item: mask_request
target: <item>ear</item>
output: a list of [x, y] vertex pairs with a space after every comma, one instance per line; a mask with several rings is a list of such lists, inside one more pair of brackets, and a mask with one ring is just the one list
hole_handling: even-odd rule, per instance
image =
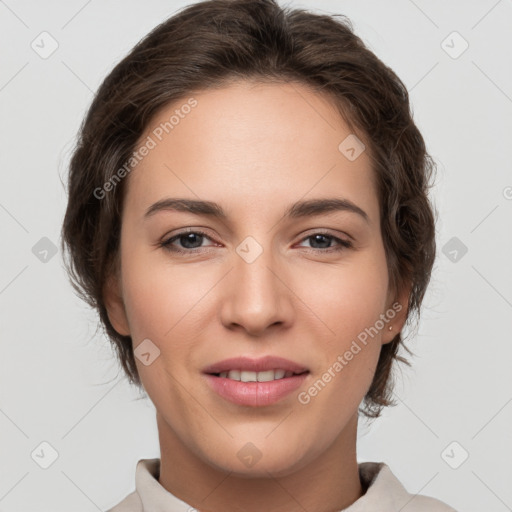
[[118, 276], [111, 275], [107, 279], [103, 288], [103, 296], [108, 315], [110, 322], [116, 331], [121, 335], [126, 336], [130, 336], [130, 331], [120, 285], [120, 280]]
[[[411, 287], [410, 284], [404, 286], [398, 294], [390, 295], [388, 302], [386, 312], [383, 314], [389, 319], [383, 330], [382, 339], [382, 344], [390, 343], [401, 330], [404, 326], [407, 318], [409, 298], [411, 291]], [[389, 327], [393, 327], [390, 331]], [[392, 319], [391, 316], [395, 313]]]

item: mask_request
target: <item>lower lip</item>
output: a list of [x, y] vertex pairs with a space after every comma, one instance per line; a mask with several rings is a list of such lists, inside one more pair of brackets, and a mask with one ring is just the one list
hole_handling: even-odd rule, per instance
[[302, 374], [267, 382], [242, 382], [222, 377], [218, 377], [210, 374], [205, 374], [208, 383], [215, 392], [225, 399], [235, 404], [256, 407], [271, 405], [279, 401], [294, 391], [302, 385], [309, 373]]

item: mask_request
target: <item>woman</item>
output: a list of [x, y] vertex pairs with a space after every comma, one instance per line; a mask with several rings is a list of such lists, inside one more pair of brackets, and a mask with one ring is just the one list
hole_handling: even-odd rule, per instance
[[161, 457], [138, 461], [135, 491], [110, 511], [299, 511], [454, 511], [434, 498], [409, 494], [384, 463], [356, 463], [357, 414], [375, 417], [391, 402], [390, 371], [398, 356], [403, 326], [419, 309], [430, 278], [435, 252], [434, 215], [427, 195], [434, 166], [411, 116], [406, 86], [354, 34], [348, 20], [281, 8], [272, 0], [214, 0], [192, 5], [158, 26], [119, 63], [102, 84], [85, 119], [70, 166], [68, 206], [63, 228], [63, 241], [69, 253], [69, 271], [78, 292], [97, 310], [130, 382], [143, 387], [156, 407]]

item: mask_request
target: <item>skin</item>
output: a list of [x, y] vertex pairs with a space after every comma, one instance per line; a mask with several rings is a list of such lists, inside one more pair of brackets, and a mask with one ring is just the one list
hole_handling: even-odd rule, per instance
[[[148, 337], [161, 353], [148, 367], [136, 359], [143, 386], [156, 408], [161, 454], [160, 484], [171, 493], [201, 511], [246, 512], [337, 511], [350, 505], [364, 493], [359, 479], [356, 455], [358, 408], [371, 383], [382, 344], [390, 342], [405, 322], [405, 307], [391, 322], [392, 332], [385, 327], [305, 406], [296, 397], [318, 380], [363, 330], [370, 326], [396, 302], [407, 304], [407, 293], [395, 296], [390, 289], [380, 225], [379, 206], [368, 149], [351, 162], [337, 148], [351, 132], [328, 99], [299, 84], [267, 84], [243, 81], [193, 95], [198, 103], [129, 174], [122, 219], [120, 272], [104, 290], [110, 320], [119, 333], [132, 336], [134, 348]], [[207, 386], [201, 372], [206, 365], [237, 355], [257, 357], [270, 354], [286, 357], [310, 369], [303, 386], [274, 405], [259, 407], [239, 406], [224, 400]], [[300, 199], [345, 197], [367, 213], [368, 222], [353, 212], [339, 211], [297, 219], [282, 219], [286, 207]], [[168, 197], [208, 200], [220, 204], [229, 216], [224, 220], [169, 210], [145, 217], [146, 210], [158, 201]], [[186, 228], [205, 230], [207, 237], [175, 240], [171, 246], [190, 252], [187, 256], [171, 252], [159, 244]], [[250, 265], [235, 250], [248, 235], [256, 239], [264, 252]], [[162, 108], [140, 140], [144, 141], [154, 128], [168, 119], [186, 100]], [[255, 446], [262, 458], [250, 468], [236, 454], [249, 442]], [[341, 246], [329, 236], [315, 243], [314, 233], [327, 231], [330, 236], [353, 241], [352, 249]]]

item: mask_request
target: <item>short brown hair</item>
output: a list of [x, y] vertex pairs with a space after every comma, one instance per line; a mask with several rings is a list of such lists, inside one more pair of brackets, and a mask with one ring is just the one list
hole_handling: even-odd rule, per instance
[[[96, 308], [129, 381], [141, 387], [130, 337], [117, 334], [109, 320], [103, 296], [104, 282], [118, 269], [122, 204], [126, 179], [122, 181], [100, 200], [95, 192], [110, 180], [131, 156], [139, 138], [155, 114], [169, 103], [185, 97], [192, 92], [221, 87], [232, 80], [251, 79], [264, 81], [300, 83], [328, 96], [350, 128], [368, 144], [377, 184], [381, 217], [381, 227], [392, 291], [398, 292], [408, 285], [411, 291], [407, 308], [408, 321], [412, 312], [419, 318], [420, 308], [430, 278], [435, 256], [435, 221], [428, 194], [435, 165], [413, 120], [406, 87], [393, 71], [379, 60], [353, 32], [352, 24], [345, 16], [315, 14], [303, 9], [282, 8], [273, 0], [207, 0], [187, 7], [162, 23], [143, 38], [103, 81], [82, 124], [70, 163], [68, 188], [69, 196], [62, 232], [62, 251], [69, 256], [66, 267], [75, 290], [91, 307]], [[397, 353], [403, 341], [399, 332], [390, 343], [383, 345], [373, 381], [364, 399], [362, 412], [369, 417], [378, 417], [383, 406], [391, 405], [392, 377], [391, 371], [394, 360], [407, 361]]]

